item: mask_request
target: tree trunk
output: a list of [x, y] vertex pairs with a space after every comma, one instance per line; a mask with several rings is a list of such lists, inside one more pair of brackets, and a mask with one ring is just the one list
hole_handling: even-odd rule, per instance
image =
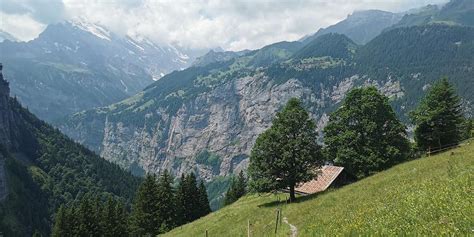
[[290, 185], [290, 203], [294, 202], [296, 200], [295, 193], [295, 187], [294, 185]]

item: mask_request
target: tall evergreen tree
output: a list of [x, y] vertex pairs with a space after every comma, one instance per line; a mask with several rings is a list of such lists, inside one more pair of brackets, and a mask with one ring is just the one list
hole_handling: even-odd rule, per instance
[[410, 115], [416, 127], [415, 130], [415, 140], [419, 149], [425, 150], [442, 148], [446, 146], [458, 144], [461, 138], [462, 132], [462, 124], [463, 120], [461, 108], [460, 99], [456, 94], [454, 89], [449, 83], [446, 77], [434, 84], [420, 104]]
[[127, 236], [129, 235], [128, 226], [127, 219], [128, 221], [128, 213], [123, 203], [121, 202], [117, 202], [115, 206], [115, 211], [116, 221], [116, 225], [113, 232], [115, 234], [112, 236]]
[[186, 199], [185, 201], [186, 187], [186, 178], [185, 174], [182, 174], [180, 178], [176, 192], [176, 210], [177, 208], [176, 217], [177, 215], [176, 220], [177, 225], [182, 225], [186, 223], [187, 223], [187, 216], [189, 215], [186, 210], [185, 205]]
[[473, 132], [474, 127], [473, 120], [468, 118], [465, 121], [463, 131], [464, 129], [463, 135], [463, 139], [467, 139], [473, 137], [474, 130]]
[[237, 178], [233, 177], [231, 181], [230, 185], [225, 195], [224, 200], [224, 205], [228, 205], [238, 200], [238, 199], [246, 194], [247, 181], [243, 172], [242, 170]]
[[245, 195], [246, 194], [247, 184], [247, 180], [243, 172], [244, 171], [240, 171], [239, 175], [237, 179], [236, 191], [235, 191], [237, 199]]
[[51, 235], [54, 237], [70, 236], [72, 234], [68, 232], [69, 230], [69, 226], [67, 225], [68, 219], [67, 219], [65, 207], [62, 205], [61, 205], [58, 210], [55, 216], [55, 220]]
[[108, 236], [112, 237], [117, 236], [123, 236], [127, 235], [127, 227], [126, 229], [127, 221], [127, 216], [124, 209], [123, 204], [119, 201], [115, 200], [113, 197], [109, 197], [105, 204], [103, 208], [102, 221], [103, 236]]
[[158, 215], [160, 218], [160, 231], [165, 232], [170, 230], [177, 225], [176, 221], [177, 215], [176, 217], [177, 212], [175, 192], [172, 186], [173, 178], [169, 172], [166, 169], [161, 175], [159, 179], [158, 186], [158, 193], [157, 197], [158, 205]]
[[186, 186], [185, 191], [186, 189], [185, 196], [185, 207], [188, 211], [187, 212], [187, 222], [191, 222], [199, 218], [200, 216], [200, 212], [199, 208], [200, 206], [199, 197], [199, 193], [196, 176], [195, 177], [194, 173], [190, 173], [190, 174], [186, 176], [185, 183]]
[[250, 163], [248, 171], [250, 178], [250, 185], [255, 190], [265, 192], [278, 189], [289, 188], [291, 201], [295, 201], [295, 186], [300, 182], [311, 180], [315, 175], [315, 170], [322, 164], [323, 159], [320, 147], [317, 143], [317, 134], [315, 124], [298, 99], [290, 99], [282, 111], [278, 112], [271, 127], [259, 136], [251, 152]]
[[351, 174], [359, 178], [367, 176], [373, 173], [387, 168], [406, 159], [409, 153], [409, 143], [404, 125], [399, 121], [390, 105], [387, 97], [380, 94], [375, 87], [353, 89], [349, 92], [340, 108], [331, 114], [328, 124], [324, 130], [325, 135], [324, 139], [329, 157], [333, 158], [335, 164], [342, 166]]
[[200, 195], [199, 190], [197, 184], [196, 176], [192, 173], [186, 175], [182, 175], [178, 188], [177, 195], [177, 199], [178, 211], [179, 215], [178, 220], [180, 221], [180, 225], [191, 222], [199, 218], [202, 213], [200, 209]]
[[79, 206], [78, 213], [77, 211], [78, 217], [78, 233], [84, 236], [93, 236], [100, 232], [99, 229], [100, 228], [99, 219], [97, 219], [97, 215], [94, 203], [94, 199], [90, 194], [86, 194], [81, 200]]
[[130, 219], [130, 230], [133, 235], [143, 236], [148, 235], [155, 236], [159, 234], [160, 232], [158, 204], [157, 200], [158, 192], [157, 184], [156, 180], [156, 176], [147, 174], [145, 178], [141, 185], [140, 185], [133, 203], [132, 211]]
[[199, 217], [205, 216], [211, 212], [211, 210], [209, 202], [207, 193], [206, 188], [203, 181], [201, 180], [198, 188], [199, 198], [199, 207], [198, 209], [200, 210]]
[[74, 236], [78, 236], [80, 234], [79, 231], [80, 222], [79, 221], [79, 216], [78, 212], [79, 208], [74, 205], [73, 205], [66, 209], [67, 225], [69, 227], [69, 231], [67, 232], [73, 233], [70, 235]]

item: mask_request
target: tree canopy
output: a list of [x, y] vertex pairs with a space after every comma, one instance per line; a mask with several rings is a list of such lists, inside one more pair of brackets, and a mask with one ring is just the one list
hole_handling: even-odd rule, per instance
[[322, 163], [323, 159], [321, 148], [317, 142], [318, 133], [314, 122], [302, 105], [298, 99], [292, 97], [281, 111], [277, 113], [271, 127], [260, 135], [251, 151], [250, 162], [248, 170], [250, 179], [249, 184], [252, 189], [259, 192], [266, 192], [281, 189], [289, 188], [291, 201], [295, 200], [295, 193], [294, 188], [298, 183], [308, 181], [315, 177], [315, 173]]
[[343, 166], [349, 173], [359, 178], [367, 176], [375, 172], [383, 170], [393, 165], [401, 162], [407, 159], [410, 150], [405, 127], [397, 118], [394, 111], [389, 104], [388, 98], [380, 94], [375, 87], [369, 87], [354, 89], [348, 93], [341, 107], [331, 114], [328, 124], [324, 130], [325, 135], [324, 140], [329, 158], [333, 160], [335, 164]]
[[454, 89], [449, 83], [447, 78], [443, 78], [432, 86], [417, 108], [410, 114], [411, 118], [415, 125], [415, 139], [418, 148], [422, 150], [437, 149], [452, 145], [458, 144], [463, 134], [463, 120], [460, 99], [456, 94]]

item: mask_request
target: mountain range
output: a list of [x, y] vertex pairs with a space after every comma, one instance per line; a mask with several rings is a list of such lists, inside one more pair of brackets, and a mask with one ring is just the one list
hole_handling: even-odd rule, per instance
[[74, 20], [50, 25], [34, 40], [26, 42], [16, 42], [7, 40], [0, 43], [1, 60], [5, 67], [4, 72], [10, 83], [13, 95], [17, 97], [20, 102], [41, 118], [50, 121], [83, 110], [114, 103], [133, 95], [164, 75], [174, 70], [181, 70], [191, 65], [195, 57], [201, 55], [203, 51], [180, 48], [169, 45], [159, 45], [146, 38], [117, 35], [103, 26], [80, 20]]
[[250, 150], [257, 136], [269, 126], [274, 115], [290, 97], [301, 98], [321, 129], [326, 124], [330, 112], [335, 109], [350, 89], [358, 86], [373, 85], [390, 98], [393, 106], [401, 118], [407, 122], [406, 114], [417, 104], [426, 89], [442, 76], [448, 76], [463, 98], [465, 113], [472, 113], [474, 99], [473, 95], [474, 31], [471, 27], [436, 25], [427, 25], [407, 28], [398, 28], [385, 32], [363, 46], [359, 46], [346, 36], [334, 33], [323, 35], [306, 44], [299, 42], [284, 42], [268, 46], [228, 60], [190, 68], [169, 74], [134, 96], [115, 104], [75, 114], [59, 125], [62, 131], [100, 154], [106, 159], [139, 173], [171, 169], [177, 174], [192, 170], [209, 180], [216, 176], [228, 174], [246, 168]]
[[402, 13], [395, 13], [378, 10], [367, 10], [363, 11], [357, 11], [350, 15], [344, 20], [326, 28], [319, 29], [315, 34], [306, 36], [300, 40], [304, 42], [308, 42], [322, 35], [330, 33], [337, 33], [344, 34], [353, 40], [356, 44], [365, 44], [377, 36], [385, 29], [399, 22], [402, 18], [404, 14]]

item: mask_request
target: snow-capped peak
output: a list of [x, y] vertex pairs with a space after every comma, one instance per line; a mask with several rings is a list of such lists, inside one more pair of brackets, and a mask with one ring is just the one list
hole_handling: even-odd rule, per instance
[[109, 30], [108, 30], [104, 27], [94, 23], [88, 22], [83, 19], [79, 18], [76, 18], [69, 22], [73, 25], [77, 27], [82, 30], [86, 31], [96, 36], [105, 40], [111, 41], [111, 35]]

